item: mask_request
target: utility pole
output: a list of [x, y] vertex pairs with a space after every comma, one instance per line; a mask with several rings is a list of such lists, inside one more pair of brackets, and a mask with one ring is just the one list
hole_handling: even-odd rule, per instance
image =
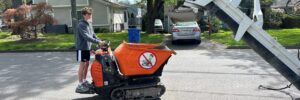
[[73, 34], [76, 34], [77, 28], [77, 20], [78, 22], [77, 18], [76, 5], [76, 0], [70, 0], [71, 4], [71, 8], [72, 22], [72, 26]]

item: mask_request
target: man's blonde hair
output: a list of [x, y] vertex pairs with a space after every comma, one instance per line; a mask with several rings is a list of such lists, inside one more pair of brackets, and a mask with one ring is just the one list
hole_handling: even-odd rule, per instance
[[80, 11], [82, 11], [82, 15], [91, 14], [92, 14], [92, 8], [90, 7], [85, 7]]

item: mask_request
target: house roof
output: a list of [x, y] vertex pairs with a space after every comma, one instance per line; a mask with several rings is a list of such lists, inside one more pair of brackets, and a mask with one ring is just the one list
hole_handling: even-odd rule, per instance
[[[286, 7], [286, 2], [287, 4], [288, 0], [278, 0], [274, 1], [274, 3], [270, 6], [273, 8], [282, 8]], [[288, 7], [292, 7], [295, 5], [293, 4], [300, 3], [300, 0], [291, 0], [291, 1], [288, 6]]]
[[129, 8], [127, 6], [119, 3], [115, 1], [109, 0], [94, 0], [102, 3], [104, 3], [109, 6], [116, 8]]

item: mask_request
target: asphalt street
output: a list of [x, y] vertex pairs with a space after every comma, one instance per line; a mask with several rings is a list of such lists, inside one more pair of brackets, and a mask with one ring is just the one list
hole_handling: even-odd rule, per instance
[[[201, 45], [193, 44], [188, 44], [168, 45], [177, 52], [177, 55], [172, 56], [165, 68], [161, 79], [167, 89], [166, 93], [162, 96], [161, 100], [291, 100], [300, 98], [300, 92], [294, 87], [280, 91], [275, 91], [260, 89], [257, 86], [262, 85], [272, 87], [284, 87], [290, 83], [283, 77], [271, 66], [266, 62], [251, 49], [224, 49], [216, 45], [203, 42]], [[95, 94], [76, 94], [75, 89], [78, 83], [77, 78], [77, 74], [78, 64], [75, 60], [75, 52], [39, 52], [35, 53], [0, 53], [0, 100], [102, 100], [107, 100]], [[296, 50], [288, 50], [292, 55], [296, 57]]]

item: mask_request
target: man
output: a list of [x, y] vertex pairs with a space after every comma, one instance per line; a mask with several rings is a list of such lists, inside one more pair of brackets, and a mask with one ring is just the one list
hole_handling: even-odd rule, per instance
[[77, 61], [80, 62], [78, 73], [79, 84], [75, 91], [78, 93], [83, 93], [89, 91], [89, 88], [91, 85], [86, 79], [88, 67], [89, 66], [90, 54], [90, 53], [94, 51], [91, 51], [91, 47], [92, 43], [95, 43], [101, 45], [103, 42], [99, 39], [96, 36], [93, 30], [92, 21], [92, 10], [90, 7], [86, 7], [82, 9], [82, 13], [83, 19], [79, 21], [78, 28], [78, 30], [76, 34], [76, 43], [77, 57]]

